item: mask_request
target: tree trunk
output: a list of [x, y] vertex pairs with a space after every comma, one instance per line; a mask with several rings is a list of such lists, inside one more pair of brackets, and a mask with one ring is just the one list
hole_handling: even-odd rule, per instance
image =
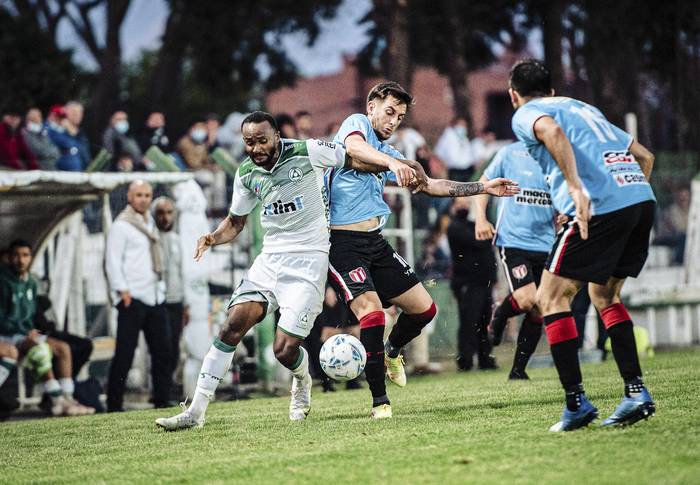
[[171, 11], [168, 18], [161, 48], [158, 55], [158, 59], [151, 76], [148, 88], [147, 105], [147, 112], [154, 111], [162, 111], [169, 117], [176, 111], [179, 98], [178, 94], [181, 90], [183, 73], [182, 68], [183, 59], [189, 42], [184, 21], [185, 17], [185, 0], [176, 0], [171, 3]]
[[469, 67], [465, 58], [465, 36], [459, 21], [456, 2], [449, 0], [442, 0], [443, 13], [445, 20], [445, 30], [447, 39], [445, 57], [451, 60], [448, 64], [447, 74], [453, 97], [453, 107], [455, 117], [463, 118], [467, 121], [468, 129], [473, 131], [470, 97], [468, 86]]
[[385, 74], [386, 78], [397, 82], [410, 92], [412, 81], [413, 66], [411, 61], [409, 27], [409, 0], [388, 0], [390, 16], [388, 20], [387, 44], [387, 50]]
[[563, 28], [562, 20], [564, 12], [564, 3], [560, 0], [551, 0], [542, 3], [542, 8], [541, 15], [543, 23], [542, 29], [544, 49], [544, 58], [545, 64], [549, 67], [552, 78], [552, 85], [556, 92], [561, 93], [565, 92], [565, 83], [562, 59], [562, 50]]
[[97, 140], [106, 126], [111, 115], [120, 103], [120, 95], [119, 90], [121, 74], [121, 59], [120, 30], [131, 0], [108, 0], [107, 5], [105, 45], [99, 60], [100, 71], [92, 103], [87, 118], [87, 129], [93, 140]]

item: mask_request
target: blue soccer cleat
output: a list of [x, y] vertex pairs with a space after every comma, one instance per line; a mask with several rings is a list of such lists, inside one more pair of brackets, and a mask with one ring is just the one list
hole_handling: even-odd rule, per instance
[[624, 426], [631, 425], [643, 419], [647, 419], [655, 414], [655, 404], [646, 388], [642, 388], [641, 393], [635, 397], [629, 397], [625, 396], [612, 414], [602, 422], [601, 426]]
[[549, 432], [555, 432], [572, 431], [586, 426], [598, 417], [598, 412], [597, 408], [593, 406], [591, 402], [587, 400], [584, 394], [580, 394], [580, 404], [577, 411], [571, 411], [565, 407], [562, 416], [561, 420], [549, 428]]

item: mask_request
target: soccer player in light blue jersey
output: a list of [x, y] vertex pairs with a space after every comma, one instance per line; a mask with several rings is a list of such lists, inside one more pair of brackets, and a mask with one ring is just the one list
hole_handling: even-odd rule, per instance
[[632, 424], [653, 414], [656, 407], [642, 380], [642, 373], [636, 349], [632, 320], [619, 296], [626, 278], [638, 276], [647, 258], [650, 233], [654, 222], [655, 197], [648, 181], [653, 166], [654, 156], [631, 136], [608, 121], [597, 108], [575, 99], [554, 96], [549, 71], [540, 61], [529, 59], [515, 63], [510, 72], [509, 93], [515, 112], [512, 121], [513, 131], [542, 168], [551, 191], [553, 204], [557, 211], [571, 218], [558, 234], [548, 259], [538, 292], [538, 305], [544, 316], [545, 329], [553, 357], [566, 397], [566, 403], [561, 420], [551, 427], [549, 431], [570, 431], [587, 425], [597, 417], [597, 410], [585, 397], [577, 351], [577, 331], [570, 304], [577, 291], [587, 282], [589, 294], [604, 323], [611, 340], [613, 354], [624, 383], [624, 395], [620, 404], [603, 425], [619, 425]]
[[509, 375], [510, 380], [529, 379], [525, 369], [542, 333], [542, 317], [536, 305], [536, 293], [548, 255], [555, 239], [555, 213], [545, 178], [538, 164], [530, 155], [522, 142], [515, 142], [500, 149], [482, 175], [482, 182], [499, 177], [505, 177], [519, 182], [521, 192], [513, 197], [500, 200], [498, 207], [498, 216], [495, 230], [486, 216], [489, 195], [480, 195], [475, 198], [476, 240], [493, 240], [499, 251], [510, 292], [495, 310], [491, 325], [494, 345], [499, 345], [509, 318], [521, 314], [525, 314], [518, 336], [513, 366]]
[[[329, 271], [331, 283], [360, 322], [361, 340], [367, 352], [366, 376], [373, 400], [371, 416], [375, 418], [389, 418], [392, 412], [384, 381], [385, 365], [388, 378], [401, 388], [406, 385], [406, 379], [401, 352], [402, 347], [419, 335], [421, 331], [435, 316], [437, 309], [432, 299], [407, 262], [389, 245], [380, 232], [391, 210], [383, 199], [383, 190], [386, 182], [396, 180], [389, 172], [367, 173], [342, 168], [333, 170], [326, 176], [330, 194], [331, 243]], [[352, 114], [342, 124], [334, 141], [345, 146], [349, 157], [362, 162], [388, 166], [390, 162], [404, 159], [403, 155], [385, 142], [399, 126], [413, 102], [412, 96], [395, 82], [382, 82], [371, 88], [367, 98], [367, 114]], [[434, 196], [467, 196], [485, 192], [498, 196], [517, 194], [517, 185], [506, 179], [496, 179], [486, 182], [457, 182], [427, 178], [417, 161], [404, 160], [418, 174], [408, 185]], [[382, 307], [396, 305], [403, 310], [386, 343], [383, 342], [385, 319]], [[407, 185], [403, 180], [398, 180], [399, 185]]]

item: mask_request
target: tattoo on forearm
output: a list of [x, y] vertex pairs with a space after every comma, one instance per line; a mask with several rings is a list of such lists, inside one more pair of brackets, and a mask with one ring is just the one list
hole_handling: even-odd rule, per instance
[[471, 196], [476, 195], [483, 192], [484, 187], [482, 182], [468, 182], [464, 183], [454, 182], [448, 182], [448, 190], [449, 196], [453, 197], [466, 196]]

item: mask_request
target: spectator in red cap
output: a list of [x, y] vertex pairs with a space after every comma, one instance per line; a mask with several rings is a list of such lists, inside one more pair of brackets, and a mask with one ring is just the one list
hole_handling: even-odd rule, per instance
[[21, 117], [17, 111], [13, 110], [7, 110], [3, 113], [2, 122], [0, 125], [0, 167], [19, 170], [32, 169], [30, 170], [38, 169], [38, 165], [35, 157], [28, 147], [20, 131]]

